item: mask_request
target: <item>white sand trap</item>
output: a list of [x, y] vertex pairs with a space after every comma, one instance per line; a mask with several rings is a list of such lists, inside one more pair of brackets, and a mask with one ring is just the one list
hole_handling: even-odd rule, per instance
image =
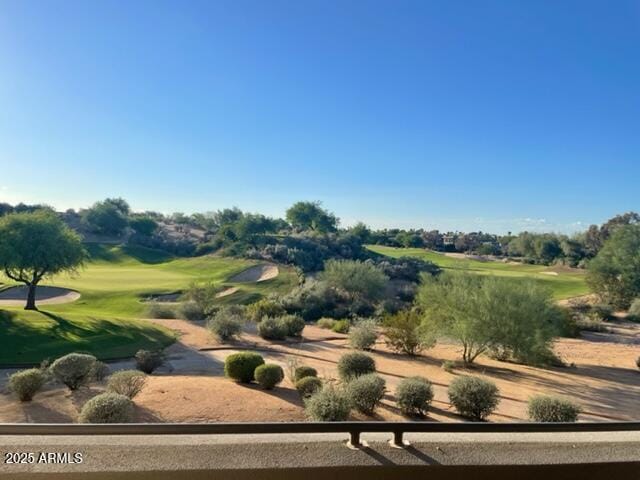
[[[42, 305], [62, 304], [72, 302], [78, 300], [81, 296], [79, 292], [65, 288], [45, 286], [38, 286], [36, 289], [36, 303]], [[17, 286], [6, 289], [0, 292], [0, 306], [24, 306], [27, 298], [27, 294], [28, 290], [26, 286]]]
[[228, 287], [221, 291], [216, 294], [216, 298], [220, 298], [228, 296], [233, 294], [237, 292], [239, 289], [238, 287]]
[[558, 276], [558, 272], [548, 271], [542, 271], [544, 272], [539, 272], [542, 274], [554, 276]]
[[268, 264], [264, 264], [251, 267], [241, 272], [228, 280], [231, 282], [239, 283], [260, 282], [268, 280], [277, 277], [279, 273], [279, 269], [276, 265]]

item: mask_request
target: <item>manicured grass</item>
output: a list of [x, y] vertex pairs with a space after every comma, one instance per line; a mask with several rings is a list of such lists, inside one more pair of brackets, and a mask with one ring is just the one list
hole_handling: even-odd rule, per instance
[[195, 281], [212, 281], [221, 286], [238, 286], [238, 292], [220, 299], [220, 303], [248, 303], [272, 292], [285, 293], [297, 284], [297, 276], [294, 269], [281, 266], [278, 277], [264, 282], [234, 284], [227, 279], [260, 262], [224, 257], [208, 256], [193, 258], [177, 258], [160, 251], [144, 248], [94, 244], [87, 246], [92, 259], [74, 275], [61, 275], [48, 279], [41, 284], [75, 289], [81, 293], [81, 298], [75, 302], [58, 305], [42, 305], [42, 312], [27, 312], [17, 307], [7, 307], [0, 311], [0, 363], [9, 364], [36, 363], [46, 358], [54, 358], [63, 354], [79, 350], [93, 353], [102, 358], [114, 358], [133, 355], [140, 348], [157, 348], [174, 342], [174, 334], [169, 330], [139, 319], [144, 316], [147, 305], [141, 300], [151, 294], [171, 293], [186, 289]]
[[[482, 261], [456, 258], [435, 252], [418, 248], [398, 248], [375, 245], [368, 245], [368, 249], [379, 254], [397, 258], [405, 256], [417, 257], [432, 262], [445, 269], [464, 270], [479, 274], [490, 274], [517, 278], [528, 277], [540, 282], [552, 290], [555, 299], [565, 299], [590, 293], [584, 279], [584, 273], [580, 271], [573, 271], [555, 270], [551, 267], [536, 265], [506, 263], [494, 261]], [[556, 272], [556, 275], [542, 272]]]
[[171, 344], [175, 339], [175, 335], [171, 330], [143, 320], [122, 319], [88, 316], [81, 314], [67, 314], [61, 315], [45, 310], [39, 312], [15, 311], [0, 311], [0, 328], [3, 333], [0, 337], [0, 365], [22, 365], [37, 364], [48, 358], [52, 360], [70, 352], [83, 352], [90, 353], [102, 359], [110, 359], [133, 356], [140, 348], [155, 350]]

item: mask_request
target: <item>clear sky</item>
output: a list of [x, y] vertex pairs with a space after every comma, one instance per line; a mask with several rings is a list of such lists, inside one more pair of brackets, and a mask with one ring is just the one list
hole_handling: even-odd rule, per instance
[[439, 1], [374, 0], [84, 1], [0, 0], [0, 201], [44, 202], [60, 208], [85, 206], [107, 196], [124, 196], [135, 209], [193, 212], [232, 206], [278, 216], [295, 200], [320, 200], [348, 225], [360, 219], [378, 228], [391, 226], [494, 231], [547, 230], [572, 231], [624, 211], [640, 209], [640, 2], [623, 0]]

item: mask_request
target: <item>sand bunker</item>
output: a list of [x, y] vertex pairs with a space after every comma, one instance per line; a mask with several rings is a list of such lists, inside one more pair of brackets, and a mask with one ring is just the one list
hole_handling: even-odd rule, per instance
[[557, 276], [559, 275], [558, 272], [550, 271], [544, 271], [539, 273], [553, 276]]
[[[38, 286], [36, 290], [36, 303], [42, 305], [47, 305], [69, 303], [78, 300], [81, 296], [79, 292], [65, 288], [45, 286]], [[23, 306], [26, 302], [28, 290], [26, 286], [17, 286], [6, 289], [0, 292], [0, 306]]]
[[225, 297], [237, 292], [240, 289], [237, 287], [228, 287], [221, 291], [216, 294], [216, 298], [220, 298]]
[[239, 283], [260, 282], [268, 280], [277, 277], [279, 273], [278, 267], [276, 265], [268, 264], [263, 264], [251, 267], [241, 272], [228, 280], [231, 282]]

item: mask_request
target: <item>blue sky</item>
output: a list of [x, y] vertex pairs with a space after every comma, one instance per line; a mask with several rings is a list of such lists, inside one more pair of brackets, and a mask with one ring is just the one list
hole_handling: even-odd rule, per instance
[[378, 228], [391, 226], [494, 231], [546, 230], [575, 231], [624, 211], [640, 209], [640, 1], [403, 1], [82, 1], [1, 0], [0, 5], [0, 201], [44, 202], [60, 208], [85, 206], [106, 196], [125, 196], [135, 208], [186, 212], [211, 210], [229, 206], [281, 216], [288, 205], [299, 199], [320, 200], [348, 225], [360, 219]]

